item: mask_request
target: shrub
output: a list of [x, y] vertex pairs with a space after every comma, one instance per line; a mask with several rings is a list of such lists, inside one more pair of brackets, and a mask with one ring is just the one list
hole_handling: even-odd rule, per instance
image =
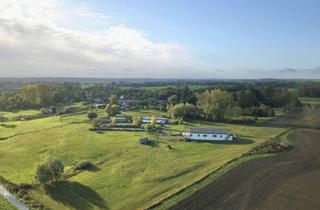
[[98, 117], [97, 113], [93, 112], [89, 112], [88, 115], [87, 115], [90, 120], [92, 120]]
[[89, 161], [86, 160], [86, 161], [79, 162], [75, 167], [76, 170], [86, 170], [91, 168], [95, 165], [93, 164]]

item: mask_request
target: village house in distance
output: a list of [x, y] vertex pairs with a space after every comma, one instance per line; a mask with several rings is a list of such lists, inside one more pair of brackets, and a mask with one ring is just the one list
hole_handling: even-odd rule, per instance
[[190, 128], [188, 132], [184, 132], [183, 135], [185, 139], [190, 140], [209, 141], [233, 141], [235, 138], [235, 136], [229, 133], [228, 130], [221, 128]]

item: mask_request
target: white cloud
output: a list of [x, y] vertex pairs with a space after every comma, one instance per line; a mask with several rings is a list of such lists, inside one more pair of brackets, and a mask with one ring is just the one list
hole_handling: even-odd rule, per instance
[[[176, 44], [156, 43], [149, 40], [142, 31], [123, 26], [109, 26], [112, 17], [92, 11], [83, 1], [77, 6], [69, 4], [61, 0], [1, 0], [0, 5], [0, 76], [59, 76], [124, 77], [177, 77], [187, 69], [194, 69], [195, 61], [184, 48]], [[85, 27], [89, 23], [95, 24], [96, 28]], [[101, 25], [109, 27], [97, 30]]]

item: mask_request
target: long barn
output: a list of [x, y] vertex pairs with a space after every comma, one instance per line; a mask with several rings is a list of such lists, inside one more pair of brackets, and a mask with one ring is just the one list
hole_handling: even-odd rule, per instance
[[185, 139], [191, 140], [210, 141], [232, 141], [234, 140], [234, 136], [233, 135], [229, 133], [229, 131], [223, 128], [190, 128], [188, 132], [184, 132], [183, 135]]

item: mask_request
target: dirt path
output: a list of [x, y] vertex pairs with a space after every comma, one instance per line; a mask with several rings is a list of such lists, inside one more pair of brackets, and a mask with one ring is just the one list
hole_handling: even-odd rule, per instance
[[297, 209], [320, 209], [320, 131], [296, 129], [287, 136], [295, 146], [295, 151], [288, 154], [284, 154], [260, 159], [251, 160], [234, 168], [227, 173], [205, 187], [201, 189], [171, 209], [254, 209], [292, 210]]

